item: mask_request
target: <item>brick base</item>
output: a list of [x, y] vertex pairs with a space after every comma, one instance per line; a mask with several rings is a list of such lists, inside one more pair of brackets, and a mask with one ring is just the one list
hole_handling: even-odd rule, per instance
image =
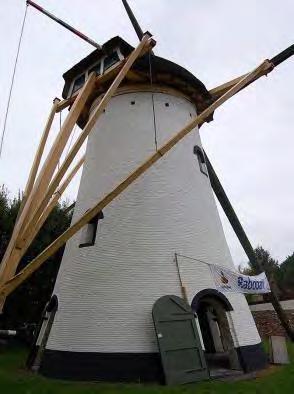
[[[262, 311], [252, 311], [253, 316], [258, 330], [261, 337], [262, 338], [268, 337], [273, 335], [277, 335], [286, 336], [285, 330], [282, 327], [275, 311], [271, 310], [266, 310]], [[285, 312], [290, 322], [292, 328], [294, 329], [294, 310], [287, 310]]]

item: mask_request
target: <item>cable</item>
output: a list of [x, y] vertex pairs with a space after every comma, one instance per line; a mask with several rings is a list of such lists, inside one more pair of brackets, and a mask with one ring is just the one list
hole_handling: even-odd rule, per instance
[[19, 56], [20, 49], [23, 35], [24, 28], [27, 14], [28, 5], [26, 5], [26, 7], [22, 24], [21, 29], [18, 45], [17, 50], [14, 66], [11, 82], [10, 87], [7, 104], [5, 115], [3, 128], [2, 131], [0, 149], [0, 158], [1, 158], [5, 133], [6, 129], [7, 120], [10, 106], [10, 104], [14, 82], [16, 70], [17, 65]]
[[186, 258], [190, 260], [192, 260], [205, 264], [209, 266], [213, 266], [213, 265], [222, 269], [231, 270], [233, 270], [229, 267], [221, 266], [222, 265], [207, 262], [199, 259], [187, 256], [177, 253], [175, 253], [175, 257], [179, 256], [180, 257]]
[[72, 134], [69, 144], [67, 149], [66, 156], [67, 157], [71, 147], [75, 133], [76, 129], [77, 129], [77, 125], [75, 124]]
[[[156, 115], [155, 112], [154, 95], [153, 90], [151, 93], [152, 103], [153, 119], [154, 133], [155, 147], [156, 151], [158, 150], [157, 135]], [[151, 59], [151, 54], [149, 51], [149, 68], [150, 80], [151, 90], [153, 86], [152, 72]]]
[[[60, 111], [59, 114], [59, 133], [61, 132], [62, 124], [62, 111]], [[60, 158], [59, 158], [57, 166], [58, 171], [59, 171], [60, 165]]]

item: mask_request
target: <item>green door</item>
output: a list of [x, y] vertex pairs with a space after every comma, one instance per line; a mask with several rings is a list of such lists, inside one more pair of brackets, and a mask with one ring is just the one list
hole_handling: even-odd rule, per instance
[[183, 299], [173, 295], [168, 295], [160, 298], [155, 302], [152, 312], [159, 349], [163, 368], [165, 376], [165, 381], [167, 385], [189, 383], [210, 378], [208, 372], [195, 321], [195, 317], [191, 308]]

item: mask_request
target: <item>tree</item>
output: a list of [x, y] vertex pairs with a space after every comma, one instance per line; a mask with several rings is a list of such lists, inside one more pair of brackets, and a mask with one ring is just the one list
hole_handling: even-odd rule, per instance
[[[36, 324], [40, 319], [42, 312], [52, 293], [63, 252], [62, 247], [54, 256], [50, 257], [46, 263], [8, 297], [1, 318], [1, 326], [8, 328], [19, 328], [26, 324]], [[44, 224], [36, 238], [19, 264], [18, 271], [24, 267], [45, 248], [63, 232], [67, 229], [70, 224], [71, 218], [71, 213], [67, 212], [68, 204], [64, 202], [56, 206]], [[16, 198], [10, 199], [8, 190], [3, 185], [0, 189], [0, 260], [2, 259], [12, 233], [21, 201], [21, 194]]]
[[267, 266], [269, 270], [273, 272], [277, 272], [279, 269], [279, 265], [278, 260], [273, 259], [270, 254], [269, 251], [265, 250], [262, 246], [259, 246], [253, 250], [256, 256], [256, 259], [255, 261], [249, 261], [247, 271], [249, 275], [257, 275], [261, 273], [262, 271], [261, 267], [260, 267], [256, 260], [259, 260], [257, 259], [261, 259]]
[[294, 251], [291, 256], [290, 254], [280, 266], [280, 286], [283, 290], [283, 294], [285, 298], [294, 298]]

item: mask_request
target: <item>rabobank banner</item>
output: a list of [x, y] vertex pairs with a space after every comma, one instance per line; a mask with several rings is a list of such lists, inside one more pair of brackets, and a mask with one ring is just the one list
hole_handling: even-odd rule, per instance
[[221, 291], [233, 292], [250, 293], [269, 293], [270, 289], [268, 281], [264, 272], [256, 276], [251, 276], [243, 275], [233, 271], [214, 265], [210, 265], [211, 271], [213, 276], [216, 287]]

